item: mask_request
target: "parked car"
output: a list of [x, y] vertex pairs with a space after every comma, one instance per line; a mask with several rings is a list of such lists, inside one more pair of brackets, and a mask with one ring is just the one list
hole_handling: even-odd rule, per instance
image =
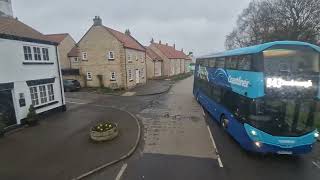
[[79, 81], [71, 79], [67, 79], [69, 80], [63, 80], [64, 90], [65, 92], [69, 92], [79, 90], [81, 87]]

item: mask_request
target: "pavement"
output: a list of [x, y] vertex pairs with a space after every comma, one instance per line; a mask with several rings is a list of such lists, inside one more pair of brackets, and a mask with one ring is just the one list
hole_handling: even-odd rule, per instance
[[133, 95], [137, 96], [141, 96], [154, 95], [161, 94], [166, 92], [170, 89], [171, 85], [171, 81], [169, 80], [149, 80], [148, 79], [147, 84], [135, 87], [136, 88], [131, 89], [127, 92], [122, 95], [125, 96], [133, 96]]
[[[97, 167], [116, 160], [128, 154], [136, 145], [137, 138], [139, 133], [139, 127], [134, 117], [126, 112], [115, 108], [92, 104], [85, 100], [67, 103], [68, 108], [68, 112], [52, 114], [41, 122], [39, 126], [24, 129], [20, 131], [7, 134], [4, 138], [0, 139], [0, 155], [1, 153], [0, 169], [1, 179], [40, 179], [55, 180], [72, 179]], [[89, 137], [89, 129], [97, 123], [106, 120], [118, 123], [120, 134], [117, 138], [110, 142], [98, 143], [92, 142]]]

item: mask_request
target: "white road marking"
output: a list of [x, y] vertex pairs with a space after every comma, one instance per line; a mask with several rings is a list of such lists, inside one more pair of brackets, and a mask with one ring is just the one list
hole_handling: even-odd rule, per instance
[[223, 164], [220, 157], [219, 153], [214, 140], [210, 129], [208, 125], [207, 126], [207, 127], [209, 134], [211, 140], [214, 148], [217, 155], [218, 161], [220, 167], [223, 168]]
[[320, 168], [320, 165], [313, 161], [311, 162], [318, 168]]
[[75, 104], [83, 105], [84, 104], [88, 104], [86, 103], [74, 102], [70, 101], [66, 101], [66, 103]]
[[123, 164], [123, 165], [120, 170], [118, 174], [115, 179], [116, 180], [120, 180], [123, 174], [127, 167], [127, 163]]
[[201, 106], [203, 116], [206, 116], [205, 112], [203, 107]]

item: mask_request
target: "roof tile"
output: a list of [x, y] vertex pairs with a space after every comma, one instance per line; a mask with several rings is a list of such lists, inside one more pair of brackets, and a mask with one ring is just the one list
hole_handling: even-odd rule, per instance
[[146, 47], [146, 52], [149, 57], [153, 60], [162, 61], [163, 59], [149, 47]]
[[69, 34], [67, 33], [64, 33], [60, 34], [49, 34], [45, 35], [49, 40], [57, 43], [61, 43]]
[[189, 57], [188, 56], [184, 54], [184, 52], [176, 50], [174, 47], [162, 44], [154, 43], [153, 43], [167, 58], [172, 59], [189, 59]]
[[46, 36], [34, 29], [18, 20], [14, 18], [10, 17], [0, 17], [0, 34], [4, 34], [9, 35], [20, 37], [29, 38], [46, 41], [50, 41]]
[[107, 27], [105, 27], [111, 34], [121, 42], [123, 43], [126, 48], [134, 49], [137, 50], [141, 51], [145, 51], [145, 48], [135, 39], [131, 36], [115, 30]]

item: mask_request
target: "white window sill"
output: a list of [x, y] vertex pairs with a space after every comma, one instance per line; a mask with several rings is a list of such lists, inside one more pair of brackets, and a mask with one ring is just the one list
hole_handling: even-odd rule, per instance
[[54, 64], [54, 62], [48, 61], [23, 61], [23, 64], [27, 65], [31, 65], [44, 64]]

